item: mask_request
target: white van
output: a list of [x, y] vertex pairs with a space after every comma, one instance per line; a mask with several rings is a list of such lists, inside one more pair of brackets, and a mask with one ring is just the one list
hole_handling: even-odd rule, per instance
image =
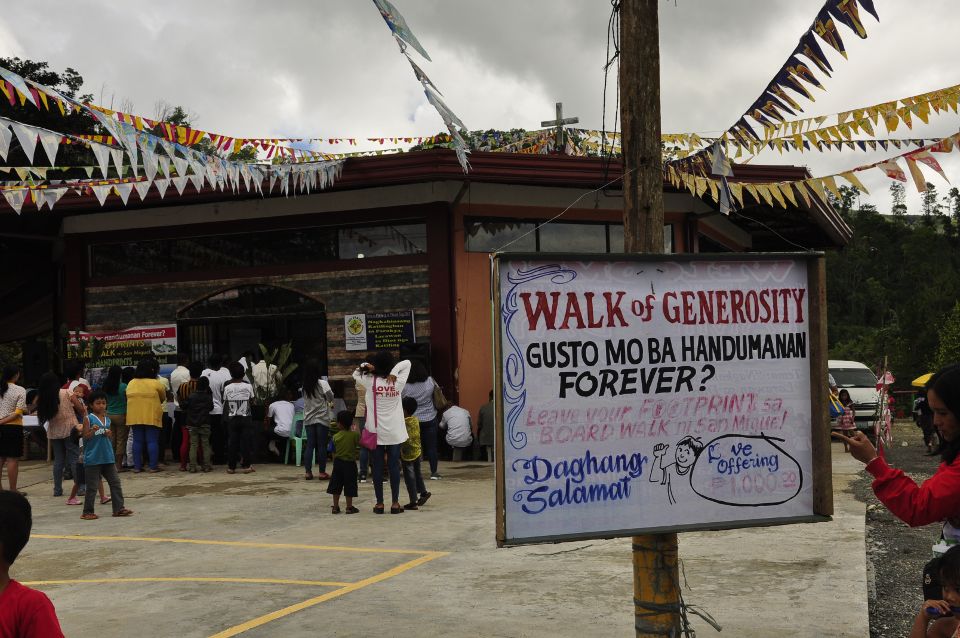
[[[880, 394], [876, 387], [878, 380], [873, 371], [863, 363], [843, 360], [828, 360], [828, 371], [838, 387], [838, 391], [846, 389], [854, 402], [856, 424], [858, 429], [864, 431], [872, 433], [880, 398]], [[835, 427], [837, 423], [833, 421], [830, 426]]]

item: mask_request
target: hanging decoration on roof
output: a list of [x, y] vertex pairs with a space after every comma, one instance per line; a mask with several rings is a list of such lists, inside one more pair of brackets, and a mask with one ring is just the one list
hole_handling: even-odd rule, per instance
[[466, 128], [462, 121], [458, 118], [442, 99], [439, 91], [422, 70], [413, 60], [407, 51], [408, 45], [417, 51], [426, 59], [431, 60], [410, 29], [402, 15], [388, 0], [373, 0], [385, 21], [393, 34], [398, 46], [410, 65], [417, 79], [423, 87], [425, 95], [429, 103], [437, 110], [449, 132], [452, 139], [452, 146], [465, 173], [469, 171], [470, 166], [467, 156], [471, 151], [459, 131]]
[[[737, 182], [730, 180], [728, 184], [732, 198], [742, 207], [744, 203], [744, 191], [753, 197], [755, 202], [787, 209], [787, 202], [796, 207], [798, 193], [809, 208], [813, 194], [823, 201], [827, 201], [827, 192], [837, 199], [841, 198], [837, 179], [843, 179], [864, 193], [870, 192], [855, 174], [873, 169], [881, 170], [888, 178], [904, 182], [908, 181], [906, 174], [899, 164], [900, 159], [905, 162], [918, 192], [926, 191], [926, 180], [920, 168], [921, 164], [934, 171], [948, 181], [942, 167], [932, 153], [950, 153], [955, 149], [960, 150], [960, 133], [939, 139], [919, 149], [908, 151], [896, 156], [828, 176], [807, 178], [803, 180], [762, 183]], [[667, 180], [677, 188], [685, 188], [696, 197], [704, 197], [709, 191], [709, 197], [716, 202], [721, 203], [724, 176], [720, 179], [683, 172], [668, 164], [666, 171]]]

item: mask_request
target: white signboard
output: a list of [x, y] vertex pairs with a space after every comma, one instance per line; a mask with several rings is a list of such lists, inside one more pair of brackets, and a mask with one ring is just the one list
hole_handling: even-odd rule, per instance
[[363, 313], [344, 315], [345, 343], [345, 349], [348, 351], [360, 351], [367, 350], [367, 334], [366, 315]]
[[814, 508], [812, 434], [811, 368], [809, 257], [683, 259], [549, 260], [542, 256], [499, 256], [496, 263], [498, 352], [500, 505], [497, 540], [504, 544], [627, 535], [644, 532], [748, 526], [818, 519]]

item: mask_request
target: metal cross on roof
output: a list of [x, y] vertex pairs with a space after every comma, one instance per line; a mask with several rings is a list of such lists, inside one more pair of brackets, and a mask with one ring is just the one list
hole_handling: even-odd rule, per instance
[[565, 146], [564, 139], [564, 131], [563, 127], [568, 124], [575, 124], [579, 122], [579, 117], [563, 118], [563, 107], [561, 101], [556, 104], [556, 119], [551, 121], [542, 121], [540, 126], [547, 127], [556, 127], [555, 148], [556, 152], [563, 152]]

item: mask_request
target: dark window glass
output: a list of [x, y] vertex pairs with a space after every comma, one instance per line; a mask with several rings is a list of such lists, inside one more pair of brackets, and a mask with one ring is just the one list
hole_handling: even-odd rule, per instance
[[500, 249], [506, 252], [535, 252], [537, 248], [536, 241], [535, 224], [531, 223], [508, 221], [476, 221], [467, 223], [465, 228], [466, 240], [466, 250], [473, 252], [493, 252]]
[[551, 223], [539, 228], [539, 251], [544, 252], [602, 253], [607, 253], [606, 226], [601, 224]]
[[91, 247], [91, 273], [92, 277], [107, 276], [119, 273], [132, 274], [183, 272], [305, 263], [342, 259], [424, 253], [426, 248], [426, 227], [422, 223], [404, 225], [341, 228], [329, 227], [312, 227], [249, 233], [138, 241], [114, 244], [95, 245]]
[[622, 224], [611, 224], [608, 226], [609, 238], [609, 252], [614, 253], [624, 253], [624, 228]]
[[401, 225], [395, 226], [355, 227], [339, 229], [339, 254], [342, 259], [348, 259], [393, 256], [424, 253], [426, 249], [426, 225]]

